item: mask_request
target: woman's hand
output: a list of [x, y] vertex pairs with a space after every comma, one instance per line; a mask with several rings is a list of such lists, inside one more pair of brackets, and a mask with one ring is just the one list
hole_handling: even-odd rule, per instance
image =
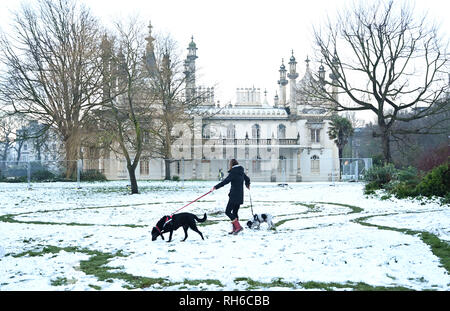
[[211, 190], [212, 193], [215, 189], [216, 190], [214, 186]]

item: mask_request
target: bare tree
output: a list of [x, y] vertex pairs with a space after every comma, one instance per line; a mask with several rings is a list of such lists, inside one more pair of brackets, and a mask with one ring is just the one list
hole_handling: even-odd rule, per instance
[[100, 37], [98, 22], [86, 7], [80, 6], [73, 0], [39, 0], [35, 7], [25, 6], [15, 14], [14, 25], [16, 31], [9, 36], [2, 34], [0, 41], [1, 55], [0, 61], [6, 69], [1, 73], [0, 88], [0, 99], [11, 106], [15, 112], [25, 114], [31, 119], [38, 120], [55, 128], [61, 137], [65, 148], [65, 158], [68, 162], [67, 166], [66, 177], [70, 177], [75, 173], [76, 161], [79, 156], [83, 123], [91, 110], [95, 108], [101, 99], [101, 84], [100, 47]]
[[8, 160], [8, 156], [10, 151], [14, 146], [14, 139], [16, 126], [14, 121], [12, 117], [5, 114], [1, 114], [0, 117], [0, 160], [3, 163], [0, 163], [1, 167], [5, 165], [3, 162]]
[[[115, 40], [104, 37], [102, 45], [103, 53], [103, 89], [105, 103], [102, 110], [98, 112], [99, 122], [102, 126], [102, 137], [109, 142], [109, 148], [125, 158], [131, 185], [131, 194], [138, 193], [138, 188], [135, 171], [143, 151], [144, 132], [148, 129], [152, 116], [152, 105], [154, 101], [147, 85], [147, 74], [144, 60], [145, 50], [145, 40], [142, 31], [145, 27], [134, 18], [126, 25], [116, 23], [117, 36]], [[116, 46], [113, 45], [116, 40]]]
[[[414, 17], [412, 8], [407, 6], [397, 7], [392, 0], [387, 3], [380, 1], [366, 5], [360, 5], [340, 13], [335, 23], [329, 20], [324, 29], [314, 29], [315, 42], [319, 56], [331, 71], [331, 81], [327, 81], [323, 76], [319, 76], [320, 87], [315, 89], [314, 95], [330, 105], [327, 106], [337, 111], [371, 111], [376, 115], [379, 131], [373, 134], [381, 138], [384, 159], [387, 163], [392, 161], [390, 145], [395, 129], [394, 125], [399, 122], [409, 122], [429, 116], [443, 115], [443, 111], [448, 111], [449, 105], [438, 104], [438, 99], [443, 96], [448, 86], [445, 79], [448, 69], [448, 59], [445, 53], [447, 46], [439, 37], [437, 27], [428, 25], [426, 17], [418, 18]], [[404, 133], [428, 133], [449, 130], [442, 127], [443, 122], [438, 122], [431, 128], [413, 128], [397, 127]]]

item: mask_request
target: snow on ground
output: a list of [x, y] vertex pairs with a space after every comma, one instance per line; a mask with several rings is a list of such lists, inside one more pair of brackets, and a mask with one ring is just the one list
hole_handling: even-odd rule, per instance
[[[127, 195], [126, 181], [101, 183], [81, 183], [82, 189], [76, 189], [76, 183], [50, 183], [34, 184], [29, 191], [26, 184], [0, 184], [0, 290], [123, 290], [134, 287], [123, 275], [152, 281], [143, 286], [143, 290], [235, 290], [262, 289], [266, 290], [291, 289], [302, 290], [311, 282], [318, 282], [313, 289], [354, 289], [358, 282], [369, 286], [400, 287], [416, 290], [450, 290], [450, 275], [420, 236], [394, 229], [405, 229], [430, 232], [443, 241], [450, 241], [450, 209], [434, 201], [398, 200], [364, 196], [362, 183], [293, 183], [281, 188], [275, 183], [253, 183], [251, 193], [246, 190], [244, 203], [239, 212], [242, 226], [251, 217], [250, 194], [254, 213], [272, 213], [277, 230], [267, 230], [264, 223], [259, 230], [244, 229], [242, 234], [230, 237], [231, 224], [224, 214], [229, 185], [188, 206], [184, 211], [199, 215], [208, 214], [208, 222], [199, 226], [205, 237], [204, 242], [198, 234], [190, 230], [188, 239], [183, 243], [184, 234], [181, 228], [175, 232], [171, 243], [159, 239], [152, 243], [150, 231], [160, 217], [171, 213], [210, 190], [215, 182], [175, 182], [145, 181], [139, 182], [141, 194]], [[96, 254], [109, 256], [96, 266]], [[102, 277], [101, 271], [109, 273], [107, 277]], [[88, 270], [87, 265], [99, 270]]]

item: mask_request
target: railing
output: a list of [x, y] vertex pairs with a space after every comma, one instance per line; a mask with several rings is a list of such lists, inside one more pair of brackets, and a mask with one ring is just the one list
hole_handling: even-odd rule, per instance
[[207, 144], [224, 145], [298, 145], [300, 140], [296, 138], [282, 139], [215, 139], [203, 138], [202, 141], [203, 145]]

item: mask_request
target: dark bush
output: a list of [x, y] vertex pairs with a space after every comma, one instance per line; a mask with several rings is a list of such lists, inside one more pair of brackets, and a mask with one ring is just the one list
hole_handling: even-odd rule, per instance
[[87, 170], [80, 173], [80, 180], [83, 181], [105, 181], [107, 180], [105, 175], [99, 171], [97, 170]]
[[374, 184], [378, 184], [381, 187], [396, 178], [397, 171], [393, 164], [386, 164], [388, 165], [380, 166], [374, 166], [369, 169], [365, 174], [365, 180]]
[[420, 182], [416, 187], [418, 194], [429, 197], [434, 196], [447, 197], [450, 192], [450, 164], [446, 163], [441, 165], [434, 168], [426, 175], [423, 178]]
[[399, 170], [397, 172], [397, 177], [396, 175], [397, 180], [404, 183], [415, 187], [421, 180], [421, 177], [418, 170], [414, 167], [410, 166], [408, 168]]
[[392, 189], [389, 190], [389, 193], [393, 194], [395, 197], [400, 199], [410, 197], [416, 197], [418, 194], [415, 185], [410, 184], [406, 182], [398, 182], [393, 185]]
[[383, 187], [377, 182], [373, 181], [366, 184], [364, 190], [364, 194], [368, 195], [371, 194], [375, 194], [375, 190], [381, 189]]
[[41, 170], [34, 172], [31, 176], [31, 180], [36, 181], [54, 181], [55, 179], [55, 175], [51, 172], [47, 170]]

